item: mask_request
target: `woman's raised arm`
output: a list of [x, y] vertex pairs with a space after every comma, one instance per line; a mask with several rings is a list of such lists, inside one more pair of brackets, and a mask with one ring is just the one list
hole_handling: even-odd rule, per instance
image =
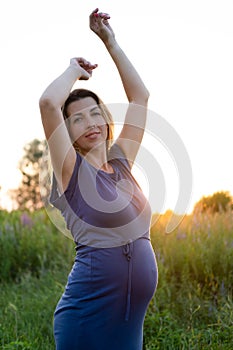
[[125, 121], [121, 132], [116, 142], [120, 145], [129, 161], [133, 163], [142, 140], [144, 132], [147, 112], [147, 106], [149, 95], [149, 93], [143, 82], [135, 68], [117, 42], [113, 30], [109, 24], [110, 15], [102, 12], [98, 12], [97, 8], [90, 15], [90, 29], [97, 34], [104, 43], [118, 70], [126, 95], [129, 102], [129, 106], [125, 117]]
[[74, 166], [76, 159], [76, 154], [71, 141], [62, 113], [62, 107], [70, 92], [76, 80], [86, 80], [90, 78], [93, 70], [98, 65], [94, 65], [82, 58], [74, 58], [70, 60], [70, 64], [66, 70], [48, 86], [42, 95], [39, 102], [41, 116], [45, 134], [48, 144], [53, 168], [58, 184], [59, 188], [62, 192], [66, 189], [73, 171]]

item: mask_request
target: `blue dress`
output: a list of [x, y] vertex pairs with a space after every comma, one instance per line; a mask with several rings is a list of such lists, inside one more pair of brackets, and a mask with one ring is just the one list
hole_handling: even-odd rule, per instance
[[150, 206], [133, 176], [128, 162], [119, 146], [114, 144], [109, 153], [109, 162], [115, 172], [111, 174], [96, 169], [77, 153], [76, 162], [73, 173], [66, 191], [60, 197], [57, 188], [56, 180], [54, 176], [50, 202], [60, 210], [66, 221], [67, 227], [72, 233], [76, 247], [77, 255], [63, 294], [57, 305], [54, 315], [54, 333], [57, 350], [141, 350], [143, 345], [143, 323], [148, 305], [156, 289], [158, 276], [155, 255], [151, 245], [149, 233], [151, 216]]

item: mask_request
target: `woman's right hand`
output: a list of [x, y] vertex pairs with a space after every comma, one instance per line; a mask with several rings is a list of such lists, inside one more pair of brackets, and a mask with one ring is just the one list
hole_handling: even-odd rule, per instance
[[97, 34], [104, 43], [107, 44], [107, 43], [115, 40], [115, 34], [108, 21], [110, 19], [110, 15], [106, 13], [101, 12], [100, 13], [98, 8], [97, 8], [90, 14], [89, 18], [89, 22], [90, 28], [95, 34]]
[[70, 64], [71, 66], [75, 66], [78, 70], [79, 68], [79, 80], [88, 80], [92, 75], [92, 71], [99, 65], [95, 64], [92, 64], [88, 61], [82, 57], [78, 57], [76, 58], [71, 58], [70, 60]]

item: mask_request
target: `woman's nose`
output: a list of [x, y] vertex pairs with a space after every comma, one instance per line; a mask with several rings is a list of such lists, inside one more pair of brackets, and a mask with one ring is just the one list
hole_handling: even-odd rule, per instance
[[93, 118], [91, 117], [87, 117], [86, 121], [87, 119], [87, 126], [88, 128], [92, 128], [96, 126], [96, 124]]

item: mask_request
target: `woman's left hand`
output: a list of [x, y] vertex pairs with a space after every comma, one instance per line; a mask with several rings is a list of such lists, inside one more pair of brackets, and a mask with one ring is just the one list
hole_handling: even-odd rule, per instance
[[113, 30], [109, 24], [108, 19], [110, 19], [110, 18], [109, 14], [101, 12], [100, 13], [98, 8], [96, 8], [91, 14], [89, 18], [90, 28], [91, 30], [97, 34], [104, 43], [106, 43], [113, 39], [115, 39], [115, 35], [113, 31]]
[[71, 58], [70, 61], [70, 65], [75, 66], [79, 69], [79, 80], [88, 80], [92, 75], [92, 71], [99, 65], [95, 64], [92, 64], [84, 58], [83, 57], [79, 57], [77, 58]]

